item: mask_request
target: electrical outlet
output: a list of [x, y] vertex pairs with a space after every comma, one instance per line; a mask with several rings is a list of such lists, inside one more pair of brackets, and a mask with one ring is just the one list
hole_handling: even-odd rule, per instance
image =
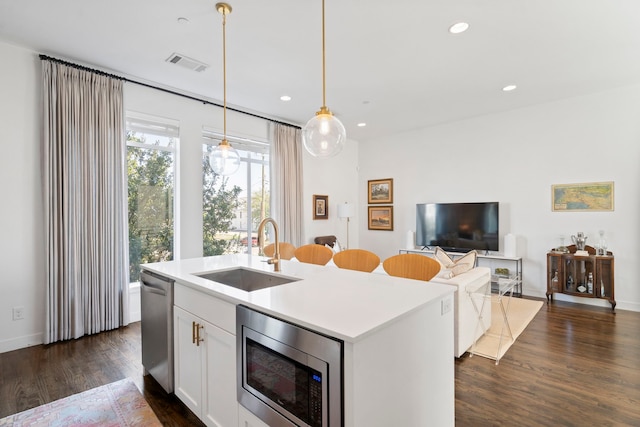
[[13, 307], [13, 320], [20, 320], [24, 319], [24, 308], [23, 306], [19, 306], [17, 307]]
[[441, 300], [441, 314], [443, 315], [451, 311], [452, 307], [452, 300], [449, 296], [448, 298]]

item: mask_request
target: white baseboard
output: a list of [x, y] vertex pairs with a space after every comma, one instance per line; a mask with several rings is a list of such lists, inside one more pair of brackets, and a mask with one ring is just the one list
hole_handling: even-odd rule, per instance
[[44, 339], [43, 333], [38, 333], [36, 334], [28, 335], [14, 338], [2, 341], [0, 341], [0, 353], [3, 353], [20, 349], [28, 347], [42, 344]]

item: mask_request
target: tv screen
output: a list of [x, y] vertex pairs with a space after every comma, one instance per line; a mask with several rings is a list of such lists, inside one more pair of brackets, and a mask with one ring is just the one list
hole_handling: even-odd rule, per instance
[[416, 244], [424, 248], [439, 246], [446, 251], [465, 252], [475, 249], [479, 251], [499, 251], [499, 202], [481, 202], [479, 203], [441, 203], [417, 204], [416, 215]]

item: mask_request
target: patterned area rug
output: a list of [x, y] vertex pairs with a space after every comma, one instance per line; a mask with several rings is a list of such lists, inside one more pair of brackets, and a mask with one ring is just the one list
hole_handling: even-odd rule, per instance
[[[508, 324], [513, 335], [513, 339], [510, 338], [506, 328], [503, 332], [503, 317], [497, 295], [491, 295], [491, 301], [492, 311], [491, 315], [492, 324], [486, 334], [477, 341], [475, 348], [472, 347], [474, 354], [496, 360], [501, 358], [533, 319], [543, 305], [542, 301], [529, 300], [515, 297], [511, 298], [509, 309], [507, 314]], [[503, 302], [506, 309], [508, 298], [504, 297]]]
[[148, 427], [163, 426], [157, 418], [133, 382], [129, 378], [96, 388], [0, 419], [0, 426], [29, 427], [47, 427], [90, 426], [113, 427], [127, 426]]

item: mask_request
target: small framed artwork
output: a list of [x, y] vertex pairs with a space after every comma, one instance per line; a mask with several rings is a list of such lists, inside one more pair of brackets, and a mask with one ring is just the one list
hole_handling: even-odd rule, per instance
[[575, 212], [598, 211], [614, 211], [614, 182], [593, 182], [591, 183], [563, 184], [552, 185], [551, 193], [552, 197], [552, 211], [557, 212]]
[[368, 230], [380, 230], [393, 231], [393, 206], [368, 206]]
[[392, 177], [387, 179], [371, 180], [368, 181], [368, 204], [384, 204], [393, 203], [393, 181]]
[[328, 219], [328, 195], [313, 195], [313, 219], [316, 220], [324, 219]]

